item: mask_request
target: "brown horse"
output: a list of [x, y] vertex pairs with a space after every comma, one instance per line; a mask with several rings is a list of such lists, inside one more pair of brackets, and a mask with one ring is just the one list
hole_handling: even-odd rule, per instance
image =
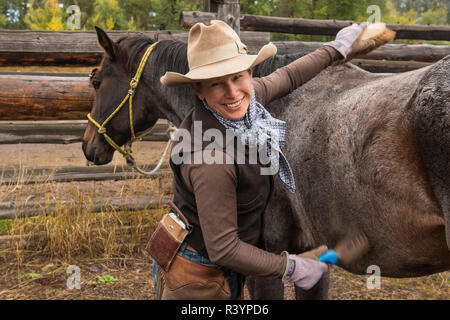
[[[264, 237], [267, 250], [275, 252], [301, 252], [324, 243], [332, 247], [343, 237], [358, 232], [365, 232], [371, 247], [369, 253], [356, 263], [341, 266], [354, 273], [365, 274], [369, 266], [378, 265], [382, 276], [401, 277], [420, 276], [448, 270], [450, 266], [450, 81], [449, 77], [450, 57], [446, 57], [432, 66], [406, 73], [392, 75], [368, 73], [350, 64], [328, 68], [289, 95], [266, 106], [269, 111], [288, 124], [287, 146], [284, 151], [291, 164], [296, 180], [297, 190], [294, 196], [286, 192], [278, 178], [275, 179], [275, 190], [264, 217], [265, 224]], [[149, 127], [160, 118], [167, 118], [177, 126], [198, 100], [188, 86], [173, 89], [165, 88], [158, 79], [167, 71], [187, 72], [186, 44], [168, 40], [157, 44], [148, 61], [134, 99], [134, 127], [137, 132]], [[90, 80], [96, 91], [96, 98], [91, 114], [97, 122], [103, 121], [119, 104], [128, 91], [130, 81], [145, 50], [154, 41], [141, 37], [126, 37], [114, 43], [102, 30], [97, 29], [98, 40], [106, 52], [100, 67]], [[88, 124], [83, 140], [83, 150], [88, 160], [102, 165], [111, 161], [114, 152], [92, 124]], [[248, 284], [253, 298], [283, 298], [281, 281], [251, 278]], [[107, 132], [120, 146], [130, 139], [128, 109], [124, 107], [106, 127]], [[263, 76], [288, 63], [298, 56], [277, 56], [254, 69], [255, 76]], [[315, 288], [307, 292], [296, 290], [298, 298], [326, 298], [328, 278], [324, 277]]]

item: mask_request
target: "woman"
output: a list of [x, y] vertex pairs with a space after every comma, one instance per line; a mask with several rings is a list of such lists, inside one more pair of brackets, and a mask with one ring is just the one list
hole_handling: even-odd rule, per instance
[[[226, 139], [218, 139], [215, 150], [207, 149], [211, 141], [191, 144], [192, 149], [176, 154], [175, 150], [181, 150], [179, 143], [174, 145], [170, 162], [174, 175], [174, 203], [190, 225], [191, 231], [185, 239], [169, 270], [159, 270], [165, 283], [160, 282], [161, 299], [241, 299], [245, 275], [280, 278], [306, 290], [314, 286], [328, 269], [327, 265], [318, 261], [317, 257], [328, 249], [323, 246], [300, 256], [284, 253], [280, 255], [262, 250], [262, 216], [271, 195], [274, 175], [260, 174], [269, 165], [260, 161], [251, 163], [249, 150], [257, 144], [267, 146], [258, 156], [269, 157], [271, 166], [275, 163], [276, 172], [290, 193], [295, 191], [294, 178], [288, 162], [281, 151], [284, 145], [285, 123], [272, 117], [262, 106], [291, 92], [337, 60], [345, 58], [352, 45], [364, 28], [355, 24], [340, 31], [334, 41], [263, 78], [252, 78], [252, 67], [276, 54], [276, 47], [270, 43], [262, 48], [257, 55], [247, 55], [247, 48], [240, 40], [237, 34], [224, 22], [216, 20], [207, 25], [199, 23], [191, 28], [188, 41], [188, 54], [189, 72], [184, 75], [168, 71], [160, 80], [168, 88], [189, 83], [200, 101], [178, 128], [186, 130], [194, 137], [201, 130], [200, 137], [210, 129], [219, 130], [225, 136], [231, 132], [236, 135], [238, 142], [248, 147], [245, 152], [240, 154], [237, 145], [225, 150]], [[174, 161], [174, 156], [181, 156], [184, 161]], [[208, 157], [219, 161], [207, 161]]]

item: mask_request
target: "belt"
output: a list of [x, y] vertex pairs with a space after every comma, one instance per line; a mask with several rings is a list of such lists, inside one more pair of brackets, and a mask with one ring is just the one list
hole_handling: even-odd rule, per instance
[[198, 253], [197, 251], [188, 244], [186, 246], [187, 251], [188, 250], [193, 251], [193, 252]]

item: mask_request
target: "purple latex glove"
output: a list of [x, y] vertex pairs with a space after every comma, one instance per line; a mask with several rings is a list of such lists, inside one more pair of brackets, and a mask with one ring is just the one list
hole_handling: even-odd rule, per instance
[[303, 258], [295, 255], [288, 255], [286, 251], [283, 253], [287, 255], [287, 265], [285, 273], [283, 277], [283, 281], [289, 281], [294, 282], [295, 285], [305, 290], [311, 289], [321, 278], [326, 271], [328, 271], [328, 265], [317, 260], [307, 258]]
[[338, 32], [334, 41], [329, 42], [323, 45], [331, 46], [341, 53], [344, 58], [345, 59], [350, 52], [352, 45], [355, 41], [361, 34], [368, 24], [364, 22], [359, 25], [354, 23], [350, 26], [346, 27], [342, 29]]

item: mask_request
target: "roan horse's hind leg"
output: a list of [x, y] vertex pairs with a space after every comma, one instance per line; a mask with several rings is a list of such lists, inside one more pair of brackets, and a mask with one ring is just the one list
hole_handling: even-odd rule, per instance
[[[289, 252], [303, 252], [301, 245], [301, 239], [298, 227], [294, 217], [293, 208], [289, 197], [282, 186], [276, 182], [273, 197], [274, 201], [269, 202], [264, 215], [264, 239], [266, 250], [278, 254], [285, 250]], [[246, 284], [252, 300], [284, 300], [284, 285], [280, 279], [273, 279], [250, 276], [246, 279]], [[296, 298], [303, 300], [328, 299], [329, 273], [326, 273], [316, 286], [307, 291], [301, 290], [296, 288]]]
[[280, 279], [269, 279], [260, 277], [250, 276], [246, 278], [246, 284], [250, 294], [251, 300], [283, 300], [284, 294], [284, 285]]
[[[296, 231], [291, 207], [282, 186], [278, 186], [274, 191], [273, 198], [277, 200], [269, 202], [264, 214], [264, 241], [266, 250], [278, 254], [285, 250], [289, 252], [298, 252], [298, 242], [296, 239], [297, 232]], [[246, 280], [246, 284], [252, 300], [283, 300], [284, 296], [284, 285], [280, 279], [272, 279], [252, 276], [248, 276]]]
[[[259, 277], [247, 277], [246, 284], [252, 300], [284, 300], [284, 286], [281, 280], [277, 279], [270, 279]], [[296, 300], [328, 300], [329, 278], [329, 272], [327, 272], [315, 286], [308, 291], [295, 287], [295, 296]]]
[[320, 281], [312, 288], [311, 289], [306, 291], [295, 286], [295, 290], [296, 300], [327, 300], [328, 298], [329, 280], [329, 270], [328, 272], [324, 274]]

